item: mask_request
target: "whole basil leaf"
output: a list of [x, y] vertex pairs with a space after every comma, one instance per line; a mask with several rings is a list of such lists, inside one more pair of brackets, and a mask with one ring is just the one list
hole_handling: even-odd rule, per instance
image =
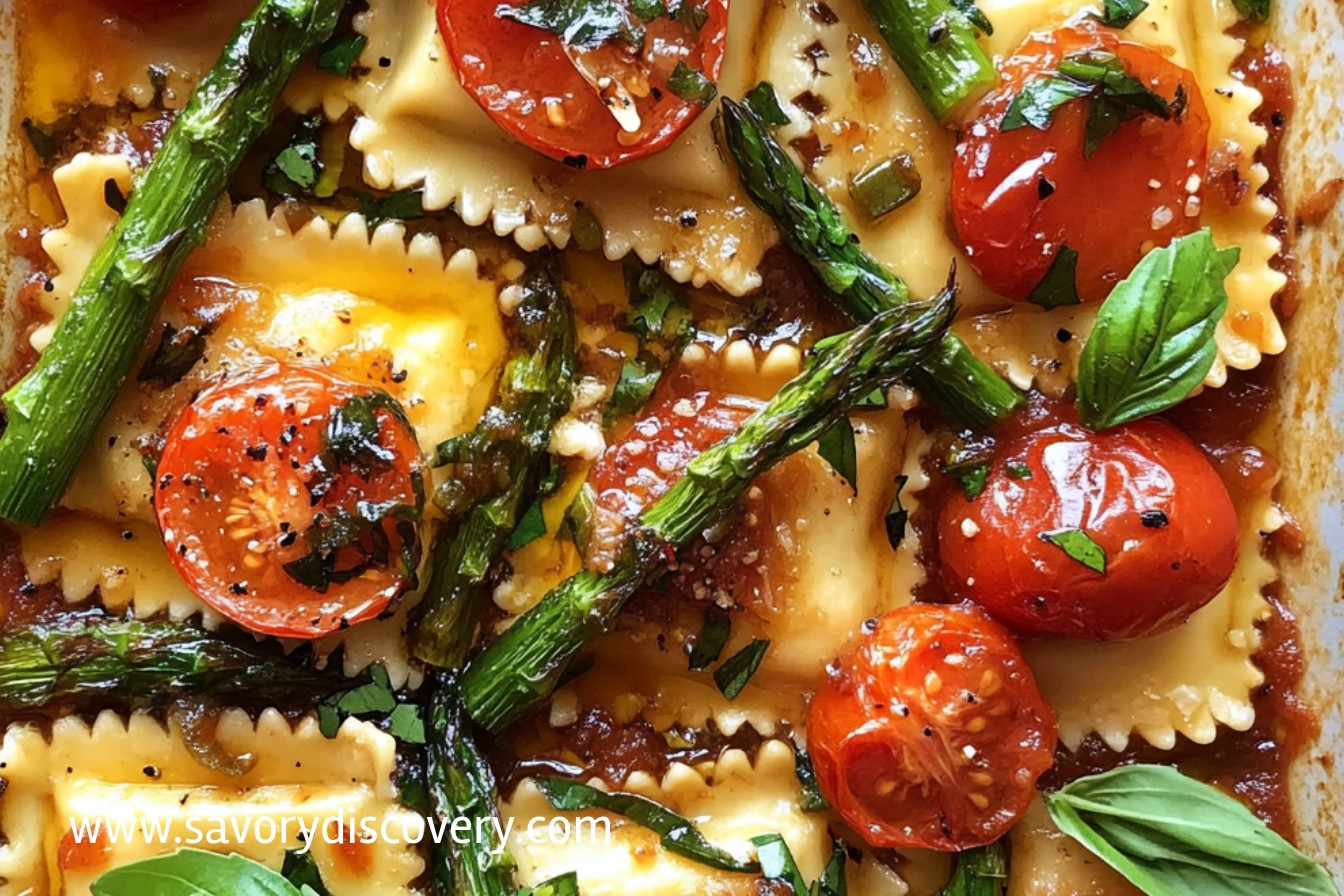
[[1135, 765], [1081, 778], [1044, 797], [1051, 817], [1060, 828], [1150, 896], [1338, 896], [1338, 891], [1325, 870], [1278, 835], [1234, 798], [1165, 766]]
[[181, 849], [171, 854], [147, 859], [111, 869], [100, 876], [90, 887], [94, 896], [301, 896], [301, 891], [280, 874], [248, 858], [237, 854], [223, 855], [195, 849]]
[[1218, 351], [1212, 336], [1228, 302], [1224, 281], [1240, 257], [1238, 248], [1217, 249], [1207, 228], [1175, 240], [1169, 246], [1151, 250], [1105, 300], [1080, 359], [1077, 388], [1080, 421], [1096, 431], [1165, 410], [1188, 396], [1210, 371]]

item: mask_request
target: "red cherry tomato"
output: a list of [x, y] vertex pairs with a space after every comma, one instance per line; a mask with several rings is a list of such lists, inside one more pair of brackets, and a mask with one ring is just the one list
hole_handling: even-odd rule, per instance
[[[1199, 188], [1205, 174], [1209, 116], [1193, 74], [1171, 62], [1156, 50], [1123, 41], [1103, 27], [1082, 23], [1031, 36], [1001, 67], [1002, 87], [986, 96], [956, 149], [951, 190], [954, 227], [972, 264], [990, 288], [1012, 299], [1026, 299], [1049, 270], [1062, 244], [1078, 252], [1075, 283], [1082, 301], [1100, 301], [1119, 280], [1126, 276], [1149, 247], [1162, 246], [1199, 227]], [[1127, 71], [1168, 101], [1184, 95], [1184, 108], [1178, 102], [1169, 121], [1145, 113], [1121, 125], [1116, 132], [1102, 140], [1091, 158], [1084, 158], [1084, 125], [1092, 100], [1074, 99], [1057, 108], [1046, 131], [1027, 126], [1004, 132], [999, 126], [1012, 101], [1027, 83], [1058, 72], [1061, 58], [1094, 49], [1117, 54]]]
[[[1237, 516], [1226, 487], [1204, 454], [1179, 429], [1159, 420], [1143, 420], [1094, 434], [1069, 419], [1057, 421], [1007, 441], [993, 462], [983, 491], [973, 501], [958, 493], [942, 507], [938, 527], [942, 576], [951, 594], [974, 601], [1018, 634], [1067, 636], [1097, 640], [1122, 640], [1148, 636], [1177, 626], [1216, 595], [1230, 577], [1237, 557]], [[1045, 534], [1080, 531], [1105, 554], [1105, 574], [1085, 564]], [[1075, 553], [1087, 544], [1074, 534]]]
[[[498, 15], [498, 10], [522, 6], [521, 0], [438, 0], [439, 26], [463, 87], [496, 123], [538, 152], [577, 168], [605, 168], [641, 157], [665, 147], [699, 115], [708, 100], [683, 99], [668, 84], [679, 64], [711, 81], [717, 81], [722, 64], [727, 25], [727, 0], [690, 0], [675, 18], [664, 14], [644, 24], [630, 14], [626, 24], [644, 31], [640, 46], [617, 37], [595, 47], [568, 47], [552, 32]], [[625, 10], [629, 5], [622, 0], [616, 5]]]
[[420, 552], [415, 524], [423, 504], [422, 471], [416, 439], [400, 410], [386, 394], [314, 369], [280, 366], [228, 381], [203, 393], [177, 417], [169, 433], [156, 473], [155, 507], [165, 543], [180, 574], [204, 603], [253, 632], [310, 639], [376, 616], [410, 585]]
[[866, 625], [858, 647], [829, 667], [828, 678], [810, 703], [807, 741], [822, 793], [843, 818], [873, 846], [959, 850], [986, 844], [1001, 837], [1036, 797], [1035, 780], [1052, 765], [1057, 733], [1055, 718], [1009, 632], [972, 605], [914, 604], [891, 612]]
[[606, 450], [589, 473], [588, 482], [595, 490], [598, 508], [633, 519], [646, 507], [662, 495], [684, 475], [686, 467], [699, 453], [738, 429], [747, 416], [759, 408], [761, 403], [743, 397], [703, 391], [660, 389], [641, 417], [624, 437]]

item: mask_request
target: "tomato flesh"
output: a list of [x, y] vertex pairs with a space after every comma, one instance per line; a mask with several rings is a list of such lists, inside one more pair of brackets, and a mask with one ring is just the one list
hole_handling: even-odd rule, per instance
[[687, 466], [698, 454], [737, 430], [747, 417], [760, 407], [760, 403], [750, 399], [711, 391], [670, 388], [657, 392], [645, 412], [624, 437], [606, 450], [591, 470], [588, 479], [595, 492], [597, 507], [632, 520], [682, 478]]
[[[596, 47], [567, 48], [558, 34], [496, 14], [501, 7], [523, 6], [515, 0], [438, 0], [439, 26], [463, 87], [497, 124], [538, 152], [576, 168], [606, 168], [650, 154], [666, 146], [700, 114], [704, 104], [678, 96], [667, 84], [679, 63], [715, 82], [722, 65], [727, 26], [727, 0], [696, 0], [694, 5], [704, 19], [700, 25], [663, 15], [643, 24], [645, 35], [640, 49], [616, 38]], [[638, 123], [632, 130], [621, 125], [601, 95], [602, 90], [627, 122]]]
[[376, 390], [314, 369], [279, 366], [231, 380], [204, 392], [177, 417], [168, 435], [156, 473], [155, 508], [165, 544], [181, 576], [207, 605], [253, 632], [309, 639], [379, 615], [411, 582], [420, 547], [414, 525], [423, 503], [422, 470], [415, 436], [401, 416], [380, 407], [375, 413], [377, 432], [370, 435], [370, 460], [333, 457], [326, 433], [334, 413], [354, 399], [375, 394]]
[[[1053, 421], [1006, 441], [993, 462], [983, 490], [974, 500], [957, 493], [941, 508], [938, 529], [941, 574], [950, 594], [979, 603], [995, 618], [1020, 634], [1065, 636], [1097, 640], [1119, 640], [1145, 637], [1177, 626], [1216, 595], [1232, 574], [1237, 554], [1237, 517], [1227, 488], [1205, 455], [1178, 428], [1150, 418], [1094, 434], [1079, 425], [1071, 413], [1060, 411]], [[1097, 572], [1042, 535], [1079, 529], [1105, 553], [1105, 573]]]
[[1035, 796], [1035, 780], [1052, 765], [1057, 735], [1056, 721], [1010, 633], [972, 605], [915, 604], [892, 611], [867, 625], [857, 646], [831, 666], [808, 711], [808, 745], [822, 793], [845, 820], [874, 847], [966, 850], [998, 839], [1020, 817]]
[[[1199, 227], [1200, 192], [1206, 169], [1209, 116], [1193, 74], [1166, 59], [1159, 51], [1121, 40], [1110, 30], [1086, 22], [1031, 36], [1001, 67], [1002, 87], [986, 96], [955, 150], [951, 190], [954, 228], [972, 265], [990, 288], [1010, 299], [1025, 300], [1042, 281], [1064, 244], [1078, 253], [1075, 285], [1081, 301], [1099, 301], [1130, 271], [1149, 247], [1162, 246]], [[1169, 121], [1146, 113], [1128, 121], [1101, 142], [1091, 158], [1084, 158], [1084, 126], [1091, 100], [1077, 98], [1058, 107], [1045, 131], [1028, 126], [1002, 132], [999, 125], [1024, 84], [1057, 73], [1062, 58], [1095, 49], [1117, 54], [1127, 71], [1169, 102], [1183, 93], [1184, 108], [1177, 104]]]

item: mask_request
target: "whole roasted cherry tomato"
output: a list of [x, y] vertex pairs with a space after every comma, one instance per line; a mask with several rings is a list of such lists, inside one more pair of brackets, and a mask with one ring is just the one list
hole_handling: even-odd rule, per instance
[[808, 718], [807, 743], [822, 793], [843, 818], [873, 846], [962, 850], [995, 841], [1019, 818], [1036, 795], [1035, 780], [1052, 765], [1057, 735], [1056, 721], [1010, 633], [972, 605], [914, 604], [891, 612], [866, 625], [858, 646], [830, 666], [827, 679], [812, 700]]
[[177, 417], [170, 431], [156, 472], [155, 506], [164, 541], [180, 574], [204, 603], [253, 632], [310, 639], [378, 615], [412, 582], [419, 557], [417, 523], [423, 504], [422, 469], [417, 441], [398, 404], [385, 393], [311, 368], [274, 367], [207, 389]]
[[727, 25], [727, 0], [681, 0], [667, 3], [658, 16], [642, 21], [626, 0], [611, 5], [611, 16], [531, 24], [528, 10], [541, 6], [510, 0], [438, 0], [440, 29], [463, 87], [500, 126], [537, 151], [577, 168], [605, 168], [650, 154], [666, 146], [697, 117], [709, 101], [722, 64]]
[[760, 407], [760, 403], [751, 399], [707, 391], [660, 388], [642, 416], [625, 436], [606, 450], [589, 473], [588, 482], [594, 490], [599, 508], [633, 519], [684, 475], [687, 465], [700, 453], [736, 430], [749, 415]]
[[[1149, 247], [1161, 246], [1199, 227], [1200, 190], [1206, 167], [1209, 116], [1193, 74], [1173, 63], [1156, 50], [1122, 41], [1109, 30], [1085, 21], [1031, 37], [1001, 66], [1002, 86], [983, 99], [973, 120], [963, 130], [954, 161], [951, 191], [954, 228], [972, 264], [989, 287], [1011, 299], [1028, 299], [1065, 245], [1077, 253], [1076, 289], [1083, 302], [1101, 300], [1134, 266]], [[1026, 87], [1059, 75], [1061, 60], [1093, 51], [1114, 54], [1128, 73], [1170, 103], [1169, 120], [1148, 112], [1135, 115], [1098, 143], [1090, 158], [1085, 157], [1085, 135], [1096, 100], [1087, 96], [1068, 100], [1055, 109], [1044, 131], [1028, 125], [1005, 131], [1001, 126], [1010, 106]]]
[[1067, 636], [1097, 640], [1122, 640], [1148, 636], [1177, 626], [1216, 595], [1231, 576], [1237, 556], [1237, 515], [1223, 482], [1201, 450], [1171, 424], [1149, 418], [1094, 434], [1079, 425], [1069, 416], [1006, 441], [992, 463], [983, 491], [972, 500], [958, 493], [943, 506], [937, 528], [942, 577], [951, 594], [974, 601], [1018, 634]]

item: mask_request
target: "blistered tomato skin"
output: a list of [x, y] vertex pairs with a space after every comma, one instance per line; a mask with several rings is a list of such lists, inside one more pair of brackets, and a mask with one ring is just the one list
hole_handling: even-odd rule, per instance
[[[972, 500], [956, 492], [942, 508], [937, 529], [942, 575], [949, 594], [976, 602], [1017, 634], [1072, 637], [1102, 641], [1142, 638], [1178, 626], [1219, 592], [1232, 574], [1237, 555], [1237, 517], [1226, 487], [1203, 452], [1173, 425], [1151, 418], [1093, 434], [1068, 416], [1006, 441], [994, 460], [983, 491]], [[1094, 570], [1042, 535], [1080, 529], [1105, 552], [1105, 573]]]
[[[422, 466], [415, 436], [403, 419], [380, 407], [375, 413], [377, 446], [358, 456], [331, 455], [327, 434], [333, 414], [350, 400], [375, 394], [374, 389], [310, 368], [275, 366], [226, 381], [204, 392], [178, 415], [169, 431], [155, 475], [155, 509], [167, 551], [184, 580], [207, 605], [254, 633], [311, 639], [377, 616], [408, 587], [420, 549], [413, 521], [423, 504]], [[317, 565], [325, 570], [323, 582], [312, 570]], [[398, 508], [385, 514], [368, 508]]]
[[1057, 736], [1056, 721], [1010, 633], [972, 605], [913, 604], [893, 611], [867, 624], [856, 648], [832, 664], [809, 709], [807, 739], [821, 791], [836, 810], [873, 847], [962, 850], [994, 842], [1010, 828], [1036, 796], [1035, 780], [1052, 765]]
[[698, 454], [737, 430], [748, 416], [760, 407], [760, 403], [743, 397], [702, 390], [660, 389], [629, 432], [605, 451], [589, 473], [588, 482], [594, 489], [598, 507], [632, 520], [661, 496], [684, 475], [686, 467]]
[[[568, 51], [558, 36], [546, 30], [496, 15], [499, 8], [524, 5], [518, 0], [438, 0], [439, 27], [461, 84], [494, 122], [532, 149], [577, 169], [606, 168], [649, 155], [669, 145], [703, 110], [704, 104], [680, 97], [667, 84], [679, 61], [711, 81], [717, 81], [722, 66], [727, 28], [728, 0], [695, 0], [704, 20], [697, 28], [663, 15], [641, 25], [645, 30], [643, 45], [637, 53], [620, 41], [609, 41], [599, 47]], [[623, 126], [605, 104], [599, 90], [606, 89], [609, 99], [623, 108]], [[598, 88], [603, 81], [622, 84], [626, 97], [614, 99], [611, 87]]]
[[[1087, 21], [1030, 37], [1001, 67], [1002, 87], [988, 94], [961, 133], [954, 160], [951, 191], [954, 228], [970, 262], [990, 288], [1010, 299], [1027, 299], [1049, 270], [1062, 244], [1078, 252], [1076, 286], [1081, 301], [1100, 301], [1130, 271], [1149, 247], [1162, 246], [1200, 227], [1200, 194], [1206, 169], [1209, 116], [1193, 74], [1166, 59], [1159, 51], [1120, 40], [1112, 31]], [[1125, 123], [1101, 142], [1091, 158], [1084, 158], [1084, 126], [1091, 100], [1075, 99], [1058, 107], [1046, 131], [1027, 126], [1003, 132], [999, 124], [1024, 84], [1057, 72], [1061, 58], [1096, 49], [1117, 54], [1128, 72], [1174, 105], [1170, 121], [1146, 113]]]

